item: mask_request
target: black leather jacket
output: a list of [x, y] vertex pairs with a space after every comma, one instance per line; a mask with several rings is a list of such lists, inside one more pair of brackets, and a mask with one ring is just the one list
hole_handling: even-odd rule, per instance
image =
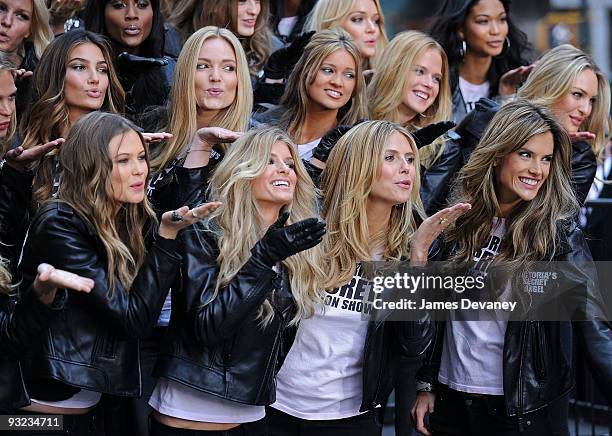
[[177, 242], [158, 237], [149, 249], [142, 265], [129, 290], [123, 288], [117, 278], [114, 289], [109, 289], [106, 256], [102, 243], [95, 231], [68, 205], [55, 201], [41, 208], [32, 222], [25, 245], [21, 264], [24, 287], [32, 283], [38, 263], [47, 262], [59, 268], [93, 279], [95, 283], [94, 289], [88, 294], [70, 292], [65, 307], [52, 323], [48, 332], [32, 345], [30, 354], [23, 361], [25, 379], [55, 380], [67, 385], [120, 396], [137, 396], [141, 395], [140, 368], [138, 357], [138, 338], [149, 336], [159, 315], [167, 292], [179, 269], [180, 257], [177, 250]]
[[[572, 328], [578, 340], [583, 343], [587, 359], [594, 376], [610, 404], [612, 404], [612, 323], [602, 317], [590, 316], [591, 321], [561, 322], [525, 321], [521, 322], [513, 321], [508, 322], [504, 343], [503, 356], [503, 384], [507, 415], [516, 417], [519, 428], [523, 428], [528, 414], [545, 407], [555, 400], [563, 396], [573, 387], [572, 360]], [[595, 304], [602, 301], [596, 285], [596, 271], [587, 267], [591, 258], [589, 249], [582, 233], [575, 223], [565, 231], [565, 237], [553, 260], [567, 262], [575, 266], [575, 270], [566, 272], [566, 278], [575, 282], [580, 298], [584, 297], [584, 292], [593, 297], [586, 299], [587, 305], [584, 309], [590, 314], [603, 313]], [[416, 378], [433, 383], [437, 381], [443, 345], [445, 323], [441, 322], [437, 324], [435, 337], [424, 364]]]
[[45, 333], [52, 321], [60, 312], [63, 308], [66, 300], [66, 290], [58, 290], [52, 305], [47, 305], [41, 302], [34, 291], [30, 290], [17, 304], [7, 295], [0, 292], [0, 411], [8, 412], [16, 410], [29, 404], [29, 399], [27, 395], [22, 375], [19, 359], [24, 356], [29, 346]]
[[[458, 138], [447, 141], [442, 157], [430, 167], [422, 177], [421, 198], [428, 214], [433, 214], [447, 205], [450, 188], [458, 172], [468, 161], [472, 152], [476, 147], [489, 123], [500, 107], [498, 103], [490, 99], [482, 98], [476, 104], [474, 110], [469, 113], [457, 127], [454, 131], [458, 134]], [[572, 142], [571, 173], [572, 184], [576, 192], [578, 201], [582, 205], [585, 201], [596, 174], [597, 162], [591, 146], [586, 141]]]
[[[269, 405], [275, 401], [275, 388], [274, 377], [280, 365], [279, 359], [284, 358], [283, 343], [283, 331], [296, 312], [287, 273], [283, 268], [279, 275], [262, 261], [263, 257], [258, 244], [253, 250], [250, 258], [226, 287], [209, 303], [214, 293], [219, 271], [217, 262], [218, 250], [215, 236], [204, 230], [193, 230], [183, 234], [181, 238], [185, 251], [180, 283], [175, 283], [172, 294], [172, 313], [167, 336], [156, 365], [155, 375], [171, 379], [201, 391], [229, 400], [252, 405]], [[275, 311], [270, 322], [264, 326], [258, 312], [266, 299]]]

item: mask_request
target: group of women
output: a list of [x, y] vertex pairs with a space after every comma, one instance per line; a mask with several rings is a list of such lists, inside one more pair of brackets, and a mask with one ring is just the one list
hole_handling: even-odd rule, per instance
[[[572, 331], [582, 343], [605, 396], [612, 403], [612, 326], [597, 304], [599, 293], [592, 270], [576, 267], [571, 290], [592, 296], [589, 322], [543, 322], [471, 321], [454, 314], [446, 321], [384, 322], [365, 310], [372, 283], [362, 263], [372, 261], [408, 262], [419, 267], [431, 260], [523, 264], [546, 260], [585, 263], [591, 255], [575, 220], [592, 182], [605, 141], [610, 103], [609, 81], [587, 54], [568, 44], [552, 49], [530, 66], [527, 38], [510, 19], [509, 2], [497, 0], [446, 0], [429, 34], [411, 30], [387, 39], [379, 0], [270, 1], [266, 0], [90, 0], [73, 17], [80, 27], [52, 38], [49, 13], [63, 9], [40, 0], [0, 0], [0, 143], [4, 159], [0, 165], [0, 273], [1, 411], [13, 413], [64, 415], [64, 429], [45, 434], [93, 435], [103, 408], [105, 434], [172, 435], [380, 435], [387, 398], [395, 388], [398, 434], [405, 434], [408, 416], [422, 434], [567, 434], [567, 403], [572, 384]], [[58, 0], [66, 9], [80, 2]]]

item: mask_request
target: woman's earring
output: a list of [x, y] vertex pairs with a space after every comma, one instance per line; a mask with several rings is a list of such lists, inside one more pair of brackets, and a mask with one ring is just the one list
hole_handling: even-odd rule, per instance
[[460, 56], [462, 58], [464, 57], [467, 50], [467, 46], [465, 40], [462, 40], [461, 42], [461, 46], [459, 50]]

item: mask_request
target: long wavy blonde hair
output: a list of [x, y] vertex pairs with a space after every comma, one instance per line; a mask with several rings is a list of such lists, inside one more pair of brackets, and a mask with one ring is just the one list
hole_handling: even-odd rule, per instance
[[579, 74], [586, 70], [591, 70], [596, 74], [598, 85], [598, 95], [594, 102], [590, 116], [585, 119], [580, 127], [580, 131], [588, 131], [593, 133], [597, 136], [591, 145], [596, 156], [600, 157], [606, 142], [606, 132], [610, 127], [610, 86], [607, 76], [602, 72], [589, 55], [577, 48], [568, 44], [565, 44], [552, 49], [539, 58], [525, 83], [519, 90], [517, 95], [549, 108], [555, 103], [570, 93], [572, 87]]
[[137, 126], [120, 115], [95, 111], [82, 117], [74, 125], [60, 151], [59, 158], [62, 170], [60, 181], [60, 200], [71, 206], [96, 232], [106, 252], [109, 292], [113, 291], [118, 282], [127, 293], [145, 257], [145, 233], [156, 222], [154, 213], [146, 198], [139, 204], [121, 204], [114, 200], [111, 181], [113, 159], [109, 151], [109, 144], [114, 137], [133, 131], [138, 133], [143, 145], [148, 163], [148, 149]]
[[[295, 164], [295, 171], [297, 178], [293, 202], [285, 207], [291, 211], [288, 224], [318, 215], [316, 200], [317, 190], [307, 173], [297, 153], [297, 148], [285, 132], [277, 128], [268, 127], [251, 130], [234, 143], [214, 172], [209, 187], [211, 201], [221, 201], [225, 204], [211, 216], [209, 228], [218, 234], [219, 254], [217, 258], [220, 270], [213, 300], [218, 295], [251, 256], [251, 250], [267, 230], [262, 218], [263, 214], [252, 192], [252, 182], [264, 172], [270, 160], [272, 145], [279, 141], [287, 144]], [[315, 261], [318, 248], [314, 247], [290, 257], [282, 262], [289, 272], [292, 293], [297, 307], [297, 312], [291, 323], [296, 324], [299, 320], [313, 315], [316, 303], [323, 301], [318, 290], [323, 276]], [[264, 323], [272, 318], [273, 310], [267, 301], [261, 311]]]
[[[400, 107], [403, 95], [403, 91], [408, 75], [413, 68], [418, 58], [429, 50], [435, 50], [440, 54], [442, 61], [442, 80], [439, 87], [439, 93], [433, 104], [422, 114], [417, 116], [404, 125], [408, 130], [413, 131], [433, 123], [452, 119], [452, 108], [451, 93], [449, 83], [449, 70], [447, 58], [443, 49], [433, 38], [419, 31], [405, 31], [396, 35], [384, 50], [374, 76], [367, 89], [370, 118], [376, 120], [386, 120], [394, 122], [400, 122]], [[440, 155], [443, 150], [443, 141], [438, 141], [418, 150], [425, 167], [436, 156]]]
[[519, 99], [502, 107], [489, 124], [480, 142], [472, 154], [469, 161], [460, 171], [452, 196], [452, 203], [466, 202], [471, 204], [471, 209], [457, 220], [456, 225], [448, 231], [447, 240], [457, 242], [456, 260], [469, 262], [485, 243], [493, 228], [493, 218], [502, 216], [495, 179], [496, 162], [519, 149], [533, 136], [548, 132], [553, 135], [554, 149], [549, 174], [533, 200], [520, 202], [506, 218], [506, 228], [501, 250], [495, 261], [504, 261], [510, 265], [549, 259], [554, 253], [559, 240], [558, 226], [561, 220], [572, 220], [578, 212], [578, 206], [570, 179], [571, 144], [568, 135], [547, 108], [523, 99]]
[[[322, 179], [323, 203], [322, 214], [327, 223], [327, 232], [323, 239], [320, 263], [326, 273], [325, 289], [332, 289], [347, 283], [354, 274], [357, 262], [372, 260], [372, 251], [378, 247], [383, 246], [383, 259], [388, 260], [397, 260], [408, 255], [410, 240], [417, 227], [414, 215], [425, 216], [419, 195], [420, 181], [418, 152], [413, 138], [405, 128], [388, 121], [368, 121], [354, 127], [340, 139], [330, 154]], [[415, 157], [415, 173], [411, 194], [409, 201], [393, 207], [388, 227], [379, 235], [370, 236], [366, 211], [367, 202], [374, 181], [379, 177], [384, 160], [385, 147], [394, 131], [403, 134], [411, 144]]]
[[[352, 11], [355, 0], [318, 0], [315, 6], [308, 16], [304, 26], [304, 31], [319, 31], [338, 27], [342, 27], [341, 24]], [[385, 31], [384, 22], [384, 15], [379, 0], [372, 0], [376, 6], [380, 19], [379, 23], [380, 35], [376, 43], [376, 55], [368, 59], [364, 67], [367, 68], [378, 68], [378, 63], [382, 57], [381, 55], [388, 42], [388, 38]]]
[[[32, 8], [33, 6], [31, 21], [30, 35], [28, 38], [32, 43], [37, 58], [40, 59], [47, 46], [50, 44], [54, 37], [53, 33], [49, 24], [50, 20], [50, 15], [45, 0], [32, 0]], [[25, 53], [22, 46], [20, 50], [20, 55], [23, 57]]]
[[338, 111], [338, 123], [343, 124], [353, 124], [367, 117], [365, 86], [359, 52], [349, 34], [341, 29], [324, 30], [314, 34], [290, 75], [280, 103], [286, 110], [280, 120], [280, 125], [289, 132], [294, 141], [299, 141], [310, 101], [308, 93], [308, 88], [313, 82], [325, 59], [337, 50], [345, 50], [353, 57], [355, 64], [356, 81], [352, 96], [346, 106]]
[[170, 94], [168, 111], [169, 115], [168, 126], [166, 130], [172, 133], [173, 137], [161, 151], [152, 161], [152, 167], [154, 171], [160, 170], [177, 157], [182, 150], [191, 140], [198, 128], [197, 121], [197, 103], [195, 91], [195, 81], [199, 52], [205, 41], [212, 38], [220, 38], [228, 42], [233, 48], [237, 63], [236, 70], [238, 81], [236, 96], [231, 105], [221, 111], [211, 120], [209, 127], [220, 127], [235, 131], [246, 131], [253, 105], [253, 94], [246, 57], [241, 45], [235, 35], [229, 30], [212, 26], [208, 26], [198, 30], [186, 41], [180, 53], [174, 74], [173, 84]]
[[[181, 31], [185, 40], [203, 26], [216, 26], [229, 29], [237, 35], [237, 16], [238, 0], [182, 0], [176, 4], [174, 10], [167, 21], [172, 24]], [[270, 17], [268, 0], [260, 0], [261, 9], [256, 21], [254, 32], [251, 37], [240, 37], [249, 62], [250, 73], [256, 75], [262, 69], [272, 50], [272, 33], [268, 25]]]

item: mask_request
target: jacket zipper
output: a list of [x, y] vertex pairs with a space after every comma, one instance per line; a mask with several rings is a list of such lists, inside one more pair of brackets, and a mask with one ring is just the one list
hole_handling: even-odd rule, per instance
[[525, 351], [526, 343], [526, 335], [527, 329], [525, 325], [522, 326], [521, 356], [520, 359], [519, 371], [518, 390], [518, 407], [517, 414], [518, 428], [519, 432], [523, 430], [523, 400], [522, 402], [523, 394], [523, 368]]
[[534, 366], [536, 371], [536, 375], [539, 380], [542, 381], [546, 378], [546, 366], [545, 357], [546, 349], [544, 336], [540, 324], [536, 322], [534, 325], [534, 332], [537, 333], [537, 340], [538, 341], [534, 340], [534, 355]]

